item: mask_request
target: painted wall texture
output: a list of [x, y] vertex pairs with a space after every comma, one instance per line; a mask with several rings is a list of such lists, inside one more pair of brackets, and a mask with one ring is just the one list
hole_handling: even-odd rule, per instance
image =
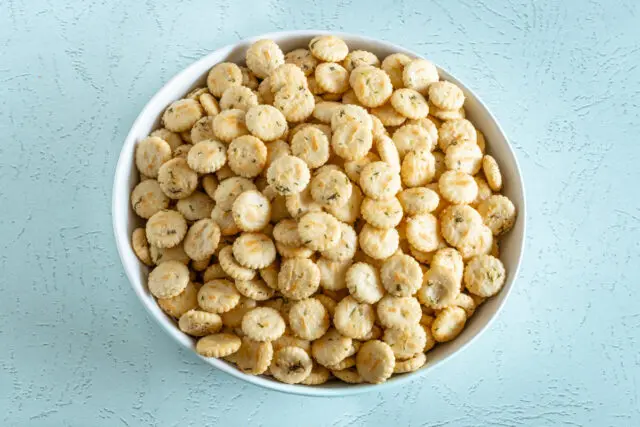
[[[640, 166], [638, 131], [640, 127], [640, 4], [635, 1], [432, 1], [404, 0], [364, 1], [105, 1], [5, 0], [0, 8], [0, 426], [267, 426], [332, 425], [465, 426], [640, 425]], [[504, 311], [484, 337], [438, 371], [403, 388], [342, 399], [316, 399], [283, 395], [247, 385], [210, 368], [179, 348], [148, 317], [130, 289], [117, 256], [111, 229], [110, 201], [113, 172], [122, 141], [138, 112], [160, 86], [182, 68], [214, 49], [237, 40], [269, 31], [306, 28], [336, 29], [385, 39], [419, 51], [455, 73], [487, 102], [512, 140], [523, 170], [528, 193], [528, 240], [523, 269]]]

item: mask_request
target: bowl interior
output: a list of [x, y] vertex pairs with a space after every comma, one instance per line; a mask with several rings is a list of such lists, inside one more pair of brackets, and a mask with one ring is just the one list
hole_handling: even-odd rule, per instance
[[[287, 385], [265, 377], [258, 377], [244, 374], [223, 360], [201, 358], [229, 374], [258, 385], [284, 392], [321, 396], [347, 395], [401, 384], [414, 377], [425, 374], [459, 351], [480, 334], [495, 317], [507, 298], [517, 274], [522, 255], [525, 237], [525, 219], [526, 215], [523, 184], [516, 158], [503, 132], [490, 112], [474, 93], [452, 75], [439, 67], [441, 78], [454, 82], [462, 88], [466, 96], [465, 109], [468, 117], [486, 136], [488, 153], [495, 157], [500, 166], [504, 184], [503, 193], [512, 200], [518, 211], [518, 217], [514, 228], [500, 240], [501, 258], [508, 274], [503, 291], [480, 306], [461, 334], [452, 342], [439, 345], [428, 353], [428, 363], [417, 372], [395, 376], [381, 385], [351, 385], [333, 382], [319, 386]], [[147, 104], [134, 123], [124, 143], [116, 169], [113, 191], [113, 223], [117, 246], [126, 274], [134, 290], [145, 307], [164, 329], [181, 344], [189, 348], [194, 349], [194, 340], [181, 332], [173, 320], [161, 311], [146, 286], [148, 268], [138, 261], [130, 245], [130, 236], [134, 229], [142, 225], [142, 221], [134, 214], [129, 201], [131, 191], [138, 181], [138, 176], [134, 162], [135, 145], [160, 125], [160, 117], [163, 111], [171, 102], [182, 97], [195, 87], [206, 86], [206, 77], [210, 68], [217, 63], [225, 61], [243, 63], [246, 50], [254, 41], [264, 38], [273, 39], [285, 51], [307, 46], [310, 39], [315, 35], [329, 33], [324, 31], [297, 31], [268, 34], [219, 49], [193, 64], [170, 80]], [[373, 39], [349, 34], [331, 32], [345, 39], [351, 50], [362, 49], [373, 52], [381, 59], [392, 53], [400, 52], [417, 57], [422, 56], [399, 46]]]

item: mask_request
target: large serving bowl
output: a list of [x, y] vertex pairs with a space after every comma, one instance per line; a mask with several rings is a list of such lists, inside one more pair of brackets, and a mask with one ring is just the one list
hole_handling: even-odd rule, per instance
[[[288, 31], [261, 35], [219, 49], [187, 67], [164, 85], [146, 105], [133, 124], [124, 142], [115, 173], [112, 200], [113, 225], [117, 247], [126, 274], [136, 295], [156, 322], [181, 345], [194, 350], [195, 340], [179, 330], [175, 322], [160, 309], [146, 285], [149, 269], [138, 260], [131, 247], [130, 238], [133, 230], [142, 223], [131, 208], [130, 195], [139, 178], [134, 162], [134, 152], [136, 144], [159, 126], [162, 113], [171, 102], [182, 97], [195, 87], [206, 86], [207, 73], [213, 65], [223, 61], [244, 62], [245, 53], [249, 46], [257, 40], [266, 38], [274, 40], [285, 52], [297, 48], [306, 47], [313, 36], [320, 34], [334, 34], [345, 40], [351, 50], [361, 49], [373, 52], [381, 59], [392, 53], [401, 52], [417, 58], [421, 55], [391, 43], [351, 34], [320, 31]], [[466, 97], [465, 106], [467, 116], [486, 137], [488, 153], [495, 157], [500, 166], [504, 184], [503, 194], [512, 200], [518, 212], [517, 220], [512, 230], [500, 240], [500, 257], [508, 274], [502, 291], [482, 304], [470, 319], [462, 333], [454, 340], [445, 344], [440, 344], [428, 353], [428, 362], [416, 372], [394, 376], [381, 385], [360, 384], [354, 385], [338, 382], [330, 382], [320, 386], [290, 385], [278, 382], [268, 377], [248, 375], [221, 359], [200, 357], [203, 361], [241, 380], [278, 391], [311, 396], [343, 396], [375, 390], [380, 391], [426, 375], [460, 352], [485, 331], [503, 307], [514, 285], [522, 258], [525, 239], [525, 222], [526, 218], [524, 185], [514, 152], [498, 123], [484, 103], [462, 82], [438, 66], [441, 78], [453, 82], [463, 89]]]

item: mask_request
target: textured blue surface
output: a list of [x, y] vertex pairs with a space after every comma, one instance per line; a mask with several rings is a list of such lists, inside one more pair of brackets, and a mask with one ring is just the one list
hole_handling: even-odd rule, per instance
[[[638, 144], [640, 84], [640, 5], [635, 1], [453, 1], [386, 0], [374, 7], [371, 1], [314, 1], [302, 7], [291, 1], [35, 1], [5, 0], [0, 5], [0, 277], [0, 426], [199, 426], [396, 425], [401, 426], [640, 425], [640, 200], [640, 149]], [[130, 289], [118, 259], [111, 230], [110, 203], [112, 176], [121, 144], [137, 113], [165, 81], [192, 61], [221, 46], [245, 37], [275, 30], [306, 28], [336, 29], [386, 39], [423, 53], [455, 73], [488, 103], [515, 145], [528, 189], [529, 227], [526, 255], [516, 287], [498, 321], [471, 348], [433, 374], [400, 389], [340, 399], [317, 399], [284, 395], [247, 385], [210, 368], [176, 345], [148, 317]]]

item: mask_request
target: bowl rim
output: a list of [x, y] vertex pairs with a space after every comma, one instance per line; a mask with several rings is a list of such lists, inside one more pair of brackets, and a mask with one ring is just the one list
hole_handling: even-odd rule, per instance
[[141, 290], [134, 286], [134, 277], [130, 269], [126, 267], [124, 245], [130, 245], [129, 239], [122, 239], [118, 232], [117, 211], [119, 203], [116, 201], [119, 187], [125, 183], [123, 176], [129, 176], [122, 171], [125, 160], [125, 147], [135, 143], [135, 131], [152, 106], [156, 104], [163, 93], [193, 70], [200, 68], [201, 64], [209, 62], [209, 58], [216, 56], [222, 51], [231, 51], [242, 45], [249, 44], [261, 39], [274, 39], [312, 37], [319, 35], [333, 35], [343, 38], [352, 39], [373, 44], [383, 48], [410, 55], [417, 58], [424, 58], [424, 56], [394, 43], [375, 38], [347, 32], [322, 30], [293, 30], [266, 33], [243, 39], [216, 49], [182, 69], [163, 85], [144, 106], [132, 124], [122, 146], [114, 172], [114, 182], [112, 188], [112, 225], [118, 253], [123, 268], [130, 285], [147, 312], [163, 330], [182, 346], [201, 359], [220, 370], [234, 377], [268, 389], [290, 394], [320, 397], [333, 397], [346, 396], [375, 391], [379, 392], [404, 384], [421, 377], [451, 360], [465, 350], [490, 328], [502, 311], [515, 285], [523, 259], [526, 240], [526, 196], [524, 182], [520, 166], [512, 146], [505, 132], [492, 112], [479, 96], [454, 75], [434, 62], [439, 71], [447, 74], [448, 78], [458, 85], [471, 95], [486, 112], [506, 142], [506, 152], [513, 164], [519, 191], [522, 197], [521, 204], [518, 208], [518, 220], [522, 222], [522, 236], [517, 255], [517, 259], [511, 280], [500, 293], [506, 293], [486, 322], [469, 340], [443, 359], [427, 365], [416, 371], [399, 376], [390, 381], [379, 384], [346, 384], [340, 387], [330, 388], [315, 387], [298, 384], [292, 385], [282, 383], [259, 376], [248, 375], [220, 360], [200, 356], [179, 339], [177, 328], [170, 329], [151, 308]]

